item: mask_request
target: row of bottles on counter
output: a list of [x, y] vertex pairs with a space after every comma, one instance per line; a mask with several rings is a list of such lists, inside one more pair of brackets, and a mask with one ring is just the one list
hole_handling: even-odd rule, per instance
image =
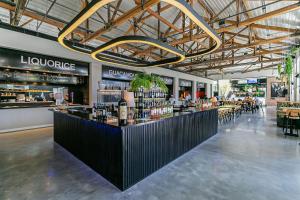
[[99, 104], [94, 103], [92, 110], [92, 114], [93, 118], [103, 122], [107, 120], [107, 109], [105, 105], [103, 104], [101, 104], [97, 103]]
[[[102, 103], [98, 103], [96, 104], [94, 103], [92, 110], [92, 114], [94, 119], [98, 119], [96, 120], [103, 122], [107, 121], [108, 116], [110, 116], [114, 115], [115, 109], [115, 108], [114, 104], [110, 104], [112, 105], [108, 107], [106, 105]], [[124, 98], [124, 91], [122, 91], [120, 100], [118, 103], [118, 121], [120, 126], [124, 126], [127, 125], [128, 115], [127, 109], [128, 109], [126, 100]]]
[[195, 103], [195, 108], [199, 110], [205, 110], [203, 109], [207, 108], [211, 106], [211, 102], [210, 104], [209, 100], [198, 99]]
[[156, 102], [152, 101], [154, 102], [149, 102], [152, 104], [144, 104], [147, 105], [143, 107], [139, 106], [136, 109], [136, 118], [159, 118], [162, 116], [166, 115], [173, 114], [173, 105], [169, 104], [171, 103], [163, 102]]
[[135, 101], [136, 109], [141, 109], [141, 107], [142, 105], [142, 108], [147, 109], [149, 109], [153, 107], [159, 107], [163, 104], [166, 104], [166, 101], [164, 99], [158, 100], [152, 100], [154, 99], [147, 100], [143, 99], [145, 100], [141, 101], [139, 99]]
[[161, 90], [157, 89], [153, 89], [148, 91], [144, 91], [143, 88], [140, 88], [138, 91], [134, 92], [134, 97], [136, 98], [140, 97], [147, 98], [166, 98], [167, 94]]

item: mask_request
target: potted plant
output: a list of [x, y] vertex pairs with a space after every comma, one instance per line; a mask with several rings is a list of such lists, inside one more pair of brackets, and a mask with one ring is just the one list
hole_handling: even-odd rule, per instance
[[150, 74], [142, 73], [138, 73], [131, 82], [131, 90], [133, 91], [137, 91], [141, 88], [144, 88], [145, 90], [149, 90], [154, 87], [156, 87], [160, 88], [163, 92], [167, 92], [168, 90], [168, 88], [165, 83], [159, 76]]

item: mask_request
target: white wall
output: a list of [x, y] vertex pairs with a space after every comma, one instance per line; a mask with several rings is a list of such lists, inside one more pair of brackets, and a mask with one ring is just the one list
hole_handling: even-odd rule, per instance
[[[68, 50], [63, 47], [57, 42], [17, 32], [1, 28], [0, 29], [0, 46], [10, 48], [32, 52], [46, 55], [59, 57], [82, 61], [90, 63], [90, 80], [89, 78], [90, 104], [96, 102], [97, 98], [96, 91], [98, 87], [98, 82], [101, 81], [101, 63], [93, 60], [90, 56], [80, 53], [73, 51]], [[178, 79], [183, 79], [202, 82], [210, 84], [214, 84], [214, 81], [209, 79], [199, 77], [175, 71], [163, 68], [155, 67], [144, 68], [124, 67], [131, 70], [142, 71], [149, 73], [153, 73], [166, 76], [173, 77], [175, 78], [175, 82], [177, 85], [173, 86], [177, 94], [178, 92]], [[195, 87], [192, 91], [196, 91]], [[208, 90], [208, 98], [210, 94]], [[174, 96], [178, 98], [178, 94]], [[197, 85], [193, 84], [194, 87]]]

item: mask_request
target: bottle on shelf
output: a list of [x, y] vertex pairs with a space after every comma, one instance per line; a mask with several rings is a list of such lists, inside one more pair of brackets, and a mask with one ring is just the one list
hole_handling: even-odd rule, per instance
[[118, 111], [119, 117], [118, 115], [119, 126], [126, 126], [128, 122], [127, 121], [127, 103], [124, 98], [124, 91], [122, 91], [121, 94], [121, 98], [119, 102], [118, 103]]
[[93, 118], [96, 118], [97, 117], [96, 112], [97, 107], [96, 109], [96, 103], [94, 103], [92, 109], [92, 114]]
[[102, 112], [101, 111], [102, 116], [101, 117], [101, 121], [103, 122], [107, 121], [107, 109], [104, 103], [101, 108]]
[[141, 88], [139, 89], [138, 100], [138, 118], [145, 118], [144, 113], [144, 106], [145, 108], [144, 101], [144, 97], [143, 99], [144, 95], [144, 91], [143, 88]]

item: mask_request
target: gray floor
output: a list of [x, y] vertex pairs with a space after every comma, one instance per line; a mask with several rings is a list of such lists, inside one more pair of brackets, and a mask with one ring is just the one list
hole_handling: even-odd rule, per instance
[[245, 114], [236, 121], [220, 127], [219, 134], [202, 144], [165, 167], [124, 192], [120, 191], [53, 142], [51, 128], [5, 134], [0, 135], [0, 200], [8, 199], [12, 200], [31, 199], [69, 199], [73, 200], [80, 199], [127, 199], [148, 200], [165, 199], [176, 200], [190, 199], [251, 200], [293, 200], [300, 199], [300, 147], [297, 139], [283, 137], [280, 129], [276, 127], [275, 114], [275, 109], [268, 108], [264, 113], [250, 114]]

